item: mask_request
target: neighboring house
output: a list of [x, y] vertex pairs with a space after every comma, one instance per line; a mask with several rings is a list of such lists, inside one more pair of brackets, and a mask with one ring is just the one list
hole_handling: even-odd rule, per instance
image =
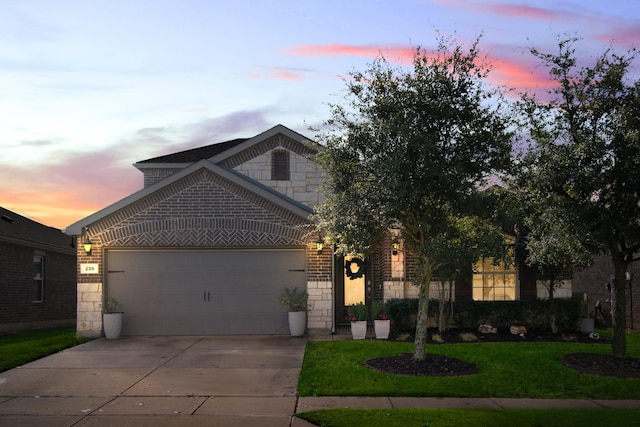
[[[600, 314], [596, 315], [595, 310], [595, 305], [599, 301], [603, 312], [608, 316], [611, 309], [612, 294], [610, 288], [612, 277], [614, 273], [614, 269], [610, 255], [599, 255], [594, 258], [593, 265], [575, 273], [573, 279], [573, 290], [574, 294], [582, 296], [588, 303], [590, 316], [595, 316], [600, 320], [603, 320]], [[640, 327], [640, 293], [637, 288], [640, 287], [640, 266], [638, 262], [631, 264], [629, 270], [630, 276], [630, 280], [623, 284], [627, 290], [627, 327], [632, 329]], [[604, 319], [606, 321], [610, 320], [610, 316]]]
[[76, 321], [76, 249], [72, 246], [73, 240], [59, 230], [38, 223], [6, 209], [0, 207], [0, 333], [74, 325]]
[[[316, 146], [305, 137], [280, 124], [252, 138], [233, 140], [142, 161], [134, 164], [144, 175], [144, 188], [112, 205], [69, 226], [65, 231], [78, 239], [78, 334], [85, 336], [99, 336], [102, 330], [101, 305], [112, 296], [124, 305], [123, 335], [260, 334], [288, 334], [287, 315], [278, 301], [284, 287], [297, 287], [309, 292], [308, 333], [329, 333], [345, 320], [345, 309], [349, 304], [416, 296], [417, 292], [410, 282], [413, 267], [400, 248], [397, 252], [390, 245], [382, 245], [366, 261], [333, 256], [330, 249], [318, 250], [319, 239], [310, 217], [320, 199], [318, 189], [324, 175], [313, 159]], [[459, 299], [524, 299], [537, 297], [535, 278], [529, 271], [478, 271], [475, 279], [470, 266], [467, 281], [456, 286], [455, 297]], [[86, 239], [93, 245], [88, 255], [83, 248]]]

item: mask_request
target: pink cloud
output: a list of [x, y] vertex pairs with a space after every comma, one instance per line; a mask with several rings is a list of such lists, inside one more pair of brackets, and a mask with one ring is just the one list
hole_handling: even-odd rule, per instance
[[299, 81], [303, 79], [302, 75], [296, 74], [282, 69], [278, 69], [274, 71], [274, 73], [270, 76], [273, 78], [282, 80]]
[[377, 46], [360, 46], [341, 44], [330, 44], [326, 45], [302, 45], [294, 46], [288, 49], [287, 53], [298, 56], [316, 57], [325, 56], [353, 56], [375, 58], [383, 55], [390, 60], [397, 60], [401, 62], [405, 62], [410, 61], [413, 56], [414, 48], [410, 46], [389, 46], [385, 47]]
[[596, 39], [606, 43], [611, 43], [620, 44], [631, 48], [633, 47], [640, 48], [640, 26], [636, 25], [637, 26], [622, 26], [613, 28], [609, 34], [600, 34], [596, 36]]
[[543, 21], [555, 21], [564, 20], [570, 17], [570, 14], [562, 11], [552, 10], [523, 5], [515, 5], [500, 3], [476, 3], [464, 0], [435, 0], [435, 3], [440, 5], [458, 7], [469, 9], [475, 12], [492, 14], [501, 16], [514, 17], [520, 17], [528, 19]]

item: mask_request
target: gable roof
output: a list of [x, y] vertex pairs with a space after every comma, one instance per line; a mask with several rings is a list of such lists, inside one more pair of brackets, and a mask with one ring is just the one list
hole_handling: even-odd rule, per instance
[[49, 227], [20, 215], [7, 209], [0, 207], [0, 241], [47, 250], [75, 254], [75, 249], [71, 246], [72, 242], [67, 235], [55, 228]]
[[[136, 168], [142, 171], [150, 169], [179, 169], [184, 168], [198, 161], [206, 159], [215, 164], [220, 164], [231, 157], [237, 154], [250, 149], [260, 143], [276, 135], [281, 134], [292, 140], [305, 144], [309, 139], [302, 135], [284, 126], [279, 124], [266, 131], [259, 134], [251, 138], [241, 138], [167, 155], [157, 157], [141, 161], [134, 164]], [[308, 146], [305, 146], [305, 150], [309, 150]]]
[[[282, 134], [301, 143], [309, 139], [281, 125], [278, 125], [252, 138], [243, 138], [150, 159], [134, 164], [138, 169], [143, 170], [149, 168], [172, 168], [179, 167], [180, 170], [157, 182], [67, 227], [64, 231], [67, 235], [81, 235], [84, 227], [89, 226], [114, 213], [150, 195], [203, 168], [232, 182], [306, 219], [313, 213], [313, 209], [279, 192], [272, 189], [249, 177], [221, 164], [226, 159], [261, 142], [278, 134]], [[213, 156], [200, 159], [196, 158], [214, 153]]]
[[247, 140], [249, 138], [239, 138], [233, 140], [217, 143], [210, 145], [187, 150], [176, 153], [161, 156], [137, 162], [137, 164], [143, 163], [193, 163], [203, 159], [208, 159], [229, 149]]

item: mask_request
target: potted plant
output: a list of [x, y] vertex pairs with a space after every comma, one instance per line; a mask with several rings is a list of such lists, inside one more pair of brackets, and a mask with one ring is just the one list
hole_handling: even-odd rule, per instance
[[347, 319], [351, 321], [351, 328], [352, 336], [354, 340], [361, 340], [365, 339], [367, 330], [368, 308], [363, 302], [359, 302], [359, 303], [349, 306], [347, 313]]
[[123, 306], [119, 304], [116, 298], [112, 297], [103, 305], [103, 326], [105, 337], [108, 339], [116, 339], [120, 337], [122, 325]]
[[388, 339], [390, 331], [390, 326], [391, 322], [386, 311], [386, 307], [384, 303], [380, 302], [375, 302], [372, 309], [373, 313], [374, 323], [374, 328], [376, 339]]
[[279, 300], [288, 312], [288, 318], [289, 328], [291, 336], [302, 336], [305, 332], [307, 321], [306, 316], [308, 308], [308, 292], [299, 290], [295, 286], [293, 289], [285, 288]]

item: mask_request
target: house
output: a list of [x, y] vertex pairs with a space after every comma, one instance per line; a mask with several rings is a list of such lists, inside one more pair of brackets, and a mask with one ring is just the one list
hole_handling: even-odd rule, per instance
[[[144, 174], [144, 187], [139, 191], [100, 211], [69, 226], [65, 232], [78, 240], [78, 333], [83, 336], [101, 335], [101, 305], [105, 299], [115, 297], [124, 306], [123, 335], [263, 334], [288, 334], [287, 316], [278, 299], [285, 286], [306, 289], [310, 295], [308, 327], [311, 331], [330, 331], [332, 327], [332, 257], [330, 251], [318, 252], [310, 216], [319, 200], [317, 188], [322, 179], [322, 172], [312, 160], [313, 149], [305, 137], [280, 125], [251, 138], [234, 140], [146, 160], [134, 164]], [[83, 242], [91, 241], [91, 253], [84, 251]]]
[[72, 246], [73, 240], [60, 231], [31, 220], [0, 206], [0, 333], [74, 325], [76, 320], [76, 249]]
[[[612, 302], [611, 282], [614, 271], [613, 263], [609, 254], [602, 254], [594, 257], [593, 264], [585, 269], [575, 272], [573, 278], [573, 293], [586, 300], [589, 307], [589, 315], [605, 323], [610, 322], [611, 300]], [[627, 327], [633, 329], [640, 327], [640, 293], [637, 288], [640, 275], [640, 266], [638, 262], [630, 264], [628, 279], [624, 284], [627, 294]], [[596, 312], [596, 302], [600, 302], [601, 311]]]
[[[255, 137], [228, 141], [141, 161], [134, 165], [143, 173], [144, 186], [141, 190], [68, 227], [66, 233], [76, 237], [78, 244], [78, 296], [77, 331], [84, 336], [101, 335], [101, 306], [106, 299], [114, 297], [124, 306], [123, 335], [288, 334], [287, 316], [278, 299], [285, 286], [308, 290], [309, 298], [308, 333], [330, 333], [345, 320], [346, 306], [362, 300], [369, 304], [375, 301], [414, 296], [418, 293], [410, 284], [412, 262], [389, 245], [383, 245], [365, 261], [350, 257], [334, 257], [331, 250], [322, 249], [311, 218], [315, 205], [320, 202], [318, 187], [323, 179], [323, 172], [312, 158], [317, 147], [305, 137], [279, 124]], [[503, 288], [518, 285], [515, 272], [486, 272], [494, 284], [500, 274]], [[469, 268], [469, 282], [456, 287], [456, 297], [472, 299], [473, 293], [472, 272]], [[536, 297], [535, 283], [513, 290], [512, 299]], [[83, 242], [91, 242], [91, 251], [84, 251]]]

